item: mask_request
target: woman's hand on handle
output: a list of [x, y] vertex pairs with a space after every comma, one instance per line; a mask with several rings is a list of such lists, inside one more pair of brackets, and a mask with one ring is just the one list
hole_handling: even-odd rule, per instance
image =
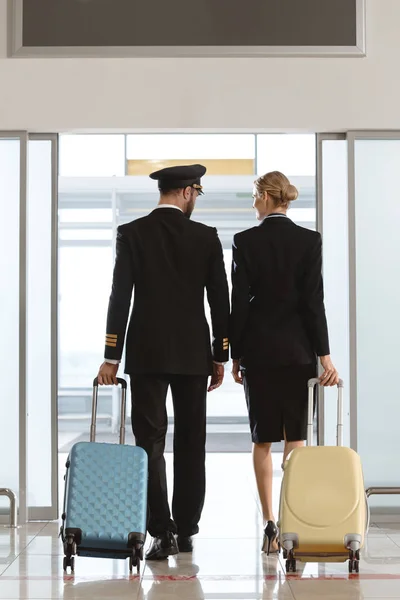
[[334, 366], [332, 362], [330, 355], [326, 356], [320, 357], [320, 361], [321, 365], [324, 370], [320, 378], [320, 384], [325, 387], [338, 385], [339, 381], [339, 376], [338, 372]]
[[232, 375], [236, 383], [241, 384], [243, 384], [243, 380], [242, 375], [240, 368], [240, 361], [237, 359], [233, 359]]

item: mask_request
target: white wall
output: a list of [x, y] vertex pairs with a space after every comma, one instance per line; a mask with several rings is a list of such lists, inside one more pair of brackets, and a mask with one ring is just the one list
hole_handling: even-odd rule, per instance
[[397, 75], [400, 62], [400, 0], [367, 0], [367, 58], [363, 59], [87, 59], [6, 59], [6, 0], [0, 0], [0, 129], [26, 129], [34, 131], [52, 131], [107, 128], [120, 129], [151, 128], [155, 129], [198, 128], [243, 128], [255, 130], [289, 130], [333, 131], [360, 128], [400, 128], [400, 80]]

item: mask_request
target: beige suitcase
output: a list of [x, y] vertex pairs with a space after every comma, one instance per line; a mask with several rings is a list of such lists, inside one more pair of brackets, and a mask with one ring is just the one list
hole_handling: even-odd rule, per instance
[[279, 522], [279, 539], [286, 561], [286, 571], [296, 572], [296, 559], [305, 562], [344, 562], [349, 559], [349, 572], [359, 572], [360, 550], [363, 546], [367, 527], [368, 515], [361, 462], [357, 452], [342, 446], [343, 430], [343, 381], [339, 382], [338, 391], [337, 447], [312, 446], [313, 426], [313, 406], [314, 388], [319, 382], [318, 378], [308, 381], [309, 397], [307, 439], [307, 446], [295, 449], [289, 456], [285, 464], [280, 499]]

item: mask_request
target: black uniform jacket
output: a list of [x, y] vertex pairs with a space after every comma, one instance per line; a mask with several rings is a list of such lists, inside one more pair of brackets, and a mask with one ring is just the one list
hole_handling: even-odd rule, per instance
[[324, 303], [322, 272], [322, 243], [320, 234], [298, 226], [285, 216], [272, 216], [267, 218], [258, 226], [237, 234], [234, 238], [232, 272], [232, 309], [230, 325], [231, 358], [241, 359], [244, 367], [261, 368], [309, 364], [316, 362], [316, 356], [328, 355], [330, 351]]
[[[112, 288], [108, 310], [105, 358], [120, 360], [122, 355], [126, 329], [132, 297], [133, 303], [126, 340], [126, 352], [125, 371], [130, 374], [163, 374], [209, 375], [212, 371], [212, 361], [225, 362], [229, 359], [228, 329], [229, 325], [229, 294], [221, 244], [215, 229], [190, 220], [179, 210], [173, 208], [158, 208], [145, 217], [120, 226], [117, 231], [116, 254]], [[213, 340], [212, 344], [204, 309], [205, 289], [211, 312]]]

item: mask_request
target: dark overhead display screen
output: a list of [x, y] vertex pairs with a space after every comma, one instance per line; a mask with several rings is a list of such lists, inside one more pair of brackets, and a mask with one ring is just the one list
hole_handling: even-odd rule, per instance
[[186, 46], [247, 47], [251, 46], [280, 47], [352, 47], [356, 45], [357, 21], [356, 0], [32, 0], [23, 0], [23, 26], [22, 39], [24, 47], [129, 47]]

